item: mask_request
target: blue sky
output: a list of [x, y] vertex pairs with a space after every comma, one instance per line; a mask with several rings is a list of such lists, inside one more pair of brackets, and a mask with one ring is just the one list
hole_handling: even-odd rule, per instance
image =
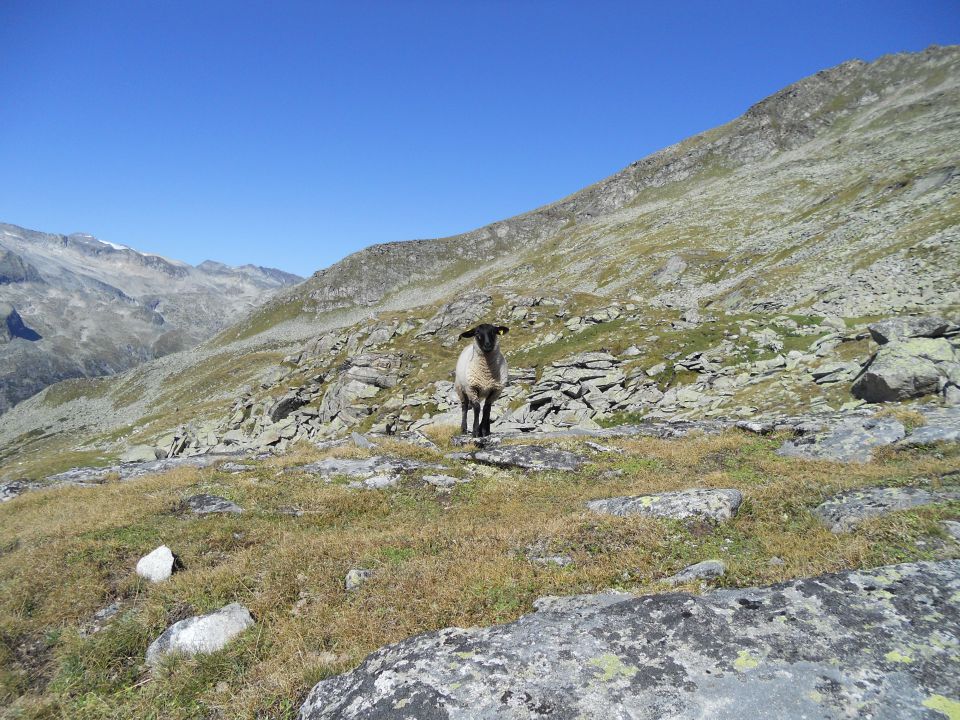
[[103, 239], [195, 263], [206, 259], [273, 266], [305, 275], [371, 243], [456, 234], [563, 197], [666, 145], [734, 118], [755, 102], [799, 78], [846, 60], [960, 42], [960, 2], [944, 2], [679, 3], [547, 2], [241, 2], [1, 0], [0, 13], [0, 220], [51, 232], [87, 231]]

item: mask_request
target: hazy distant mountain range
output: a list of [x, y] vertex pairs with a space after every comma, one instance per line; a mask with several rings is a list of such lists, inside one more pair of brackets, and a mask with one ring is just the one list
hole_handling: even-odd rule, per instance
[[279, 270], [248, 265], [233, 267], [207, 260], [196, 267], [82, 234], [61, 235], [38, 232], [0, 223], [0, 413], [51, 383], [68, 378], [113, 374], [150, 359], [189, 348], [250, 311], [281, 288], [299, 282], [302, 278]]

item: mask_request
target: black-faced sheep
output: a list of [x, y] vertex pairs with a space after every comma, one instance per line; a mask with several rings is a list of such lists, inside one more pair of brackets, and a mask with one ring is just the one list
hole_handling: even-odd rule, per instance
[[[461, 432], [467, 433], [467, 410], [472, 405], [474, 414], [472, 436], [483, 437], [490, 435], [490, 410], [493, 403], [501, 394], [508, 381], [508, 370], [506, 361], [499, 347], [499, 337], [510, 331], [508, 327], [482, 324], [459, 335], [460, 339], [473, 338], [473, 342], [462, 351], [457, 362], [454, 387], [461, 402], [462, 412]], [[483, 406], [483, 415], [480, 419], [481, 402]]]

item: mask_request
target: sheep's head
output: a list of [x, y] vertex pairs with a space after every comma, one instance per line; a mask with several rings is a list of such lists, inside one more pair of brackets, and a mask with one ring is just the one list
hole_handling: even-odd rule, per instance
[[496, 326], [488, 324], [481, 324], [474, 328], [460, 334], [459, 339], [473, 338], [480, 349], [485, 353], [492, 352], [497, 346], [499, 336], [509, 333], [509, 328], [505, 326]]

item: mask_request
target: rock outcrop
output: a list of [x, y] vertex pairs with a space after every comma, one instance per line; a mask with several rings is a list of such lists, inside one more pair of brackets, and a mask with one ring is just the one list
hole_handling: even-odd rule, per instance
[[890, 445], [906, 437], [906, 429], [900, 421], [892, 417], [876, 418], [871, 416], [863, 417], [855, 416], [841, 420], [820, 431], [803, 435], [798, 438], [786, 441], [777, 451], [779, 455], [812, 459], [826, 459], [844, 462], [868, 462], [876, 448]]
[[454, 455], [457, 459], [467, 459], [497, 466], [535, 471], [565, 471], [572, 472], [580, 469], [586, 459], [581, 455], [561, 449], [538, 445], [508, 445], [510, 446], [486, 448], [469, 453]]
[[471, 292], [445, 305], [431, 318], [425, 322], [417, 332], [415, 337], [422, 338], [430, 336], [438, 336], [441, 340], [441, 344], [445, 347], [453, 347], [458, 341], [459, 334], [477, 324], [489, 311], [492, 299], [490, 295], [482, 292]]
[[945, 395], [947, 387], [960, 388], [960, 352], [948, 339], [923, 337], [888, 343], [882, 346], [854, 384], [853, 395], [869, 402], [885, 402], [905, 400], [935, 394]]
[[949, 500], [960, 499], [960, 488], [950, 491], [934, 491], [913, 487], [858, 488], [829, 498], [812, 511], [833, 533], [848, 532], [853, 530], [865, 520], [892, 512]]
[[507, 625], [478, 629], [451, 628], [410, 638], [372, 653], [355, 671], [319, 682], [301, 707], [300, 720], [444, 718], [679, 718], [808, 717], [824, 718], [877, 717], [929, 719], [950, 716], [960, 691], [954, 642], [960, 631], [960, 616], [955, 598], [960, 588], [960, 560], [937, 563], [914, 563], [793, 581], [765, 588], [713, 591], [697, 597], [682, 593], [637, 597], [620, 593], [605, 593], [542, 603], [537, 611]]
[[243, 511], [241, 507], [231, 501], [221, 497], [207, 494], [202, 494], [189, 497], [184, 502], [185, 506], [192, 513], [198, 515], [223, 514], [241, 514]]
[[736, 514], [743, 500], [742, 494], [738, 490], [732, 489], [708, 490], [704, 488], [683, 491], [662, 493], [632, 497], [620, 497], [595, 500], [587, 503], [588, 509], [599, 514], [621, 516], [639, 515], [651, 517], [674, 519], [701, 518], [719, 521], [729, 520]]

